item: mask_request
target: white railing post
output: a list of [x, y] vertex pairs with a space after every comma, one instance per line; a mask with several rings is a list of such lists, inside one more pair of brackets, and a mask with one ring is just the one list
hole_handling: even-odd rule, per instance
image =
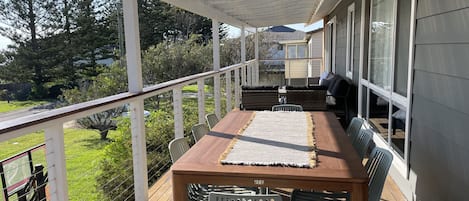
[[215, 109], [215, 113], [219, 119], [220, 117], [221, 119], [221, 94], [220, 79], [220, 75], [218, 74], [214, 76], [214, 91]]
[[197, 81], [198, 91], [198, 115], [199, 123], [205, 123], [205, 118], [204, 120], [205, 112], [205, 92], [204, 79], [201, 79]]
[[[220, 52], [219, 31], [219, 23], [216, 19], [212, 19], [212, 28], [213, 48], [213, 70], [218, 71], [220, 68]], [[214, 76], [214, 91], [215, 113], [220, 119], [221, 117], [221, 111], [220, 82], [220, 75], [218, 74]]]
[[174, 118], [175, 134], [175, 138], [180, 138], [184, 137], [183, 115], [182, 102], [182, 88], [180, 87], [176, 87], [178, 88], [173, 89], [173, 106]]
[[235, 69], [234, 72], [235, 72], [234, 74], [235, 78], [234, 80], [235, 94], [234, 98], [235, 100], [235, 107], [238, 108], [240, 107], [240, 80], [239, 69]]
[[252, 63], [250, 63], [248, 64], [246, 70], [247, 68], [248, 80], [247, 82], [249, 86], [252, 86], [252, 78], [253, 78], [252, 74], [254, 71], [252, 69], [253, 67]]
[[243, 25], [241, 28], [241, 37], [240, 35], [241, 41], [241, 62], [243, 65], [243, 67], [241, 69], [241, 76], [242, 80], [241, 83], [242, 85], [246, 85], [247, 84], [246, 73], [246, 69], [247, 69], [245, 64], [246, 62], [246, 50], [245, 33], [245, 28]]
[[256, 27], [255, 36], [255, 53], [254, 76], [254, 85], [259, 85], [259, 35], [258, 30]]
[[59, 124], [45, 129], [46, 159], [47, 163], [48, 175], [48, 180], [49, 192], [50, 200], [55, 201], [68, 201], [68, 187], [66, 177], [65, 151], [64, 148], [64, 134], [63, 125]]
[[252, 86], [252, 63], [250, 63], [246, 66], [247, 76], [248, 77], [247, 84], [250, 86]]
[[[133, 170], [134, 182], [135, 200], [148, 200], [148, 183], [147, 162], [145, 129], [144, 120], [144, 108], [143, 99], [138, 100], [130, 103], [130, 109], [132, 144]], [[123, 1], [124, 24], [126, 55], [129, 92], [137, 93], [143, 91], [143, 87], [141, 61], [138, 13], [138, 8], [137, 1]]]
[[225, 93], [226, 95], [226, 109], [227, 113], [231, 111], [232, 110], [232, 106], [231, 99], [232, 95], [231, 78], [231, 71], [227, 71], [225, 75], [226, 85]]

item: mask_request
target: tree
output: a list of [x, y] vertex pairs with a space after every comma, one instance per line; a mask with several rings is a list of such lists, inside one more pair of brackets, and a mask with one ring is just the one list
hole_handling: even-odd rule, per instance
[[204, 45], [197, 43], [201, 36], [197, 35], [192, 35], [189, 40], [182, 42], [177, 42], [165, 41], [153, 47], [151, 47], [143, 53], [142, 67], [144, 84], [151, 85], [175, 79], [189, 75], [203, 72], [211, 68], [212, 56], [212, 50], [211, 45]]
[[[220, 41], [222, 45], [220, 49], [220, 54], [221, 66], [227, 66], [239, 63], [241, 62], [241, 38], [239, 37], [237, 38], [226, 38]], [[246, 37], [245, 41], [246, 43], [246, 60], [255, 59], [255, 34], [251, 34]], [[269, 48], [271, 48], [272, 44], [262, 41], [269, 41], [269, 39], [262, 34], [259, 34], [259, 58], [268, 58], [268, 54], [270, 53]]]
[[[212, 24], [212, 20], [208, 18], [192, 13], [176, 7], [171, 7], [171, 13], [174, 19], [174, 23], [175, 29], [170, 31], [169, 35], [169, 39], [175, 41], [182, 40], [182, 41], [190, 39], [191, 35], [195, 34], [200, 36], [196, 42], [206, 44], [212, 39], [212, 30], [211, 32]], [[224, 26], [220, 26], [219, 35], [220, 33], [220, 38], [225, 38], [227, 34], [226, 29], [225, 31]]]
[[[127, 91], [127, 82], [126, 69], [120, 67], [117, 62], [108, 67], [102, 69], [102, 73], [92, 80], [83, 82], [80, 86], [72, 89], [64, 90], [61, 99], [67, 104], [74, 104], [97, 99], [107, 96], [113, 95]], [[78, 120], [77, 122], [83, 127], [91, 129], [97, 129], [99, 132], [102, 140], [106, 140], [107, 138], [108, 131], [116, 128], [116, 123], [114, 119], [122, 115], [125, 110], [123, 106], [115, 108], [109, 110], [91, 115]]]
[[55, 32], [48, 27], [50, 14], [47, 12], [56, 5], [53, 0], [40, 1], [34, 0], [0, 0], [0, 19], [4, 25], [0, 29], [0, 34], [10, 39], [15, 43], [16, 55], [11, 63], [14, 67], [6, 66], [6, 68], [22, 68], [24, 72], [34, 84], [33, 89], [34, 95], [38, 98], [43, 98], [48, 94], [43, 84], [51, 79], [54, 74], [48, 71], [53, 68], [46, 57], [54, 49], [49, 49], [50, 46], [41, 42]]
[[[207, 44], [212, 37], [211, 29], [212, 23], [211, 19], [180, 9], [158, 0], [138, 0], [139, 12], [140, 33], [141, 45], [142, 50], [146, 50], [151, 47], [168, 40], [175, 42], [188, 40], [192, 34], [200, 35], [197, 42], [200, 43]], [[220, 25], [220, 33], [222, 39], [227, 35], [225, 30]]]
[[[102, 192], [104, 196], [103, 200], [127, 200], [133, 196], [133, 173], [131, 156], [132, 150], [130, 126], [129, 119], [120, 118], [117, 130], [119, 133], [118, 137], [110, 144], [105, 147], [103, 160], [99, 162], [99, 173], [97, 177], [97, 189]], [[149, 185], [153, 184], [155, 181], [169, 169], [171, 164], [169, 155], [168, 144], [174, 137], [174, 120], [171, 107], [166, 107], [152, 112], [145, 122], [147, 160], [148, 178]], [[198, 123], [197, 102], [194, 98], [192, 101], [186, 101], [183, 106], [184, 124], [185, 133], [189, 133], [192, 126]], [[213, 110], [213, 107], [206, 109]], [[191, 140], [188, 136], [187, 140]]]
[[74, 33], [78, 51], [78, 56], [82, 62], [80, 66], [80, 73], [82, 77], [87, 78], [96, 76], [99, 74], [97, 60], [106, 58], [113, 57], [113, 50], [114, 48], [112, 44], [116, 43], [117, 39], [115, 34], [116, 30], [109, 27], [106, 18], [101, 16], [105, 13], [101, 10], [97, 8], [104, 7], [103, 2], [95, 0], [83, 0], [78, 3], [78, 12], [76, 21], [77, 25], [77, 29]]

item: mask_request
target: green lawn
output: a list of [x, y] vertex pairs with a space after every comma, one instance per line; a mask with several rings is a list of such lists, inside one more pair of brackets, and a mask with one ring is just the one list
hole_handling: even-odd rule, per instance
[[37, 106], [46, 103], [46, 101], [10, 101], [10, 103], [9, 103], [6, 101], [0, 101], [0, 113], [12, 111], [30, 107]]
[[[97, 170], [97, 162], [103, 157], [101, 153], [105, 145], [110, 142], [105, 141], [101, 141], [99, 135], [96, 131], [84, 129], [65, 129], [65, 137], [64, 135], [67, 172], [67, 180], [69, 188], [69, 200], [99, 200], [99, 195], [96, 189], [96, 182], [95, 178]], [[4, 159], [10, 156], [28, 149], [38, 144], [44, 143], [44, 137], [43, 132], [36, 132], [38, 133], [31, 134], [0, 143], [0, 160]], [[33, 155], [33, 159], [34, 163], [45, 163], [44, 152], [40, 152]], [[111, 133], [107, 136], [111, 138], [116, 135], [116, 132], [109, 132]], [[1, 195], [0, 200], [2, 200]]]
[[[191, 85], [188, 85], [183, 87], [182, 91], [188, 93], [197, 93], [198, 91], [198, 86], [195, 84]], [[205, 93], [208, 93], [210, 89], [210, 86], [206, 85], [205, 84], [204, 89]]]

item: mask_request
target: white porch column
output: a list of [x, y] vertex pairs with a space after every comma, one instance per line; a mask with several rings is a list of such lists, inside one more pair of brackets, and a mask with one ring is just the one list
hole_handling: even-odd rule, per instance
[[50, 186], [49, 189], [50, 199], [53, 201], [68, 201], [68, 187], [66, 177], [65, 151], [64, 148], [64, 134], [63, 125], [59, 124], [49, 128], [45, 129], [46, 158], [47, 164], [49, 182], [48, 185]]
[[255, 60], [256, 60], [253, 73], [254, 79], [254, 85], [258, 85], [259, 83], [259, 37], [258, 28], [256, 28], [255, 37]]
[[247, 69], [245, 65], [244, 65], [246, 62], [246, 51], [245, 32], [245, 28], [243, 25], [241, 28], [241, 36], [240, 34], [241, 42], [241, 62], [244, 66], [241, 69], [241, 79], [242, 79], [241, 83], [242, 85], [246, 85], [247, 84], [246, 73], [246, 69]]
[[174, 89], [173, 90], [173, 110], [174, 114], [175, 134], [175, 138], [180, 138], [184, 137], [184, 131], [183, 118], [182, 99], [182, 87], [178, 87]]
[[[213, 70], [218, 71], [220, 68], [220, 55], [219, 28], [219, 24], [218, 20], [212, 19], [212, 28], [213, 48]], [[221, 93], [220, 86], [220, 76], [215, 74], [214, 79], [214, 85], [215, 113], [219, 119], [220, 117], [221, 119], [221, 102], [220, 91]]]
[[205, 123], [205, 102], [204, 79], [201, 79], [197, 81], [198, 89], [198, 115], [199, 123]]
[[227, 113], [231, 111], [232, 109], [232, 104], [231, 99], [232, 95], [231, 78], [231, 71], [227, 71], [225, 75], [226, 85], [225, 84], [226, 88], [225, 90], [226, 96], [226, 111]]
[[[148, 181], [147, 168], [146, 145], [145, 132], [143, 99], [141, 99], [130, 103], [131, 132], [132, 136], [132, 145], [133, 165], [135, 200], [148, 200]], [[137, 93], [142, 91], [143, 87], [141, 63], [140, 44], [139, 32], [138, 11], [137, 1], [123, 1], [123, 9], [126, 55], [129, 92]]]

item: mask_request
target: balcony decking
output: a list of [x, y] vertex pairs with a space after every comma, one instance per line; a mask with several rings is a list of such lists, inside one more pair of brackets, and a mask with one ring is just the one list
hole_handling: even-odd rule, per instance
[[[149, 192], [149, 201], [172, 201], [172, 183], [171, 176], [170, 172], [166, 172], [153, 186], [150, 187]], [[393, 180], [388, 176], [386, 180], [384, 188], [381, 199], [383, 201], [402, 201], [406, 200]], [[290, 189], [279, 189], [278, 191], [280, 195], [282, 195], [285, 201], [289, 200], [289, 194]]]

